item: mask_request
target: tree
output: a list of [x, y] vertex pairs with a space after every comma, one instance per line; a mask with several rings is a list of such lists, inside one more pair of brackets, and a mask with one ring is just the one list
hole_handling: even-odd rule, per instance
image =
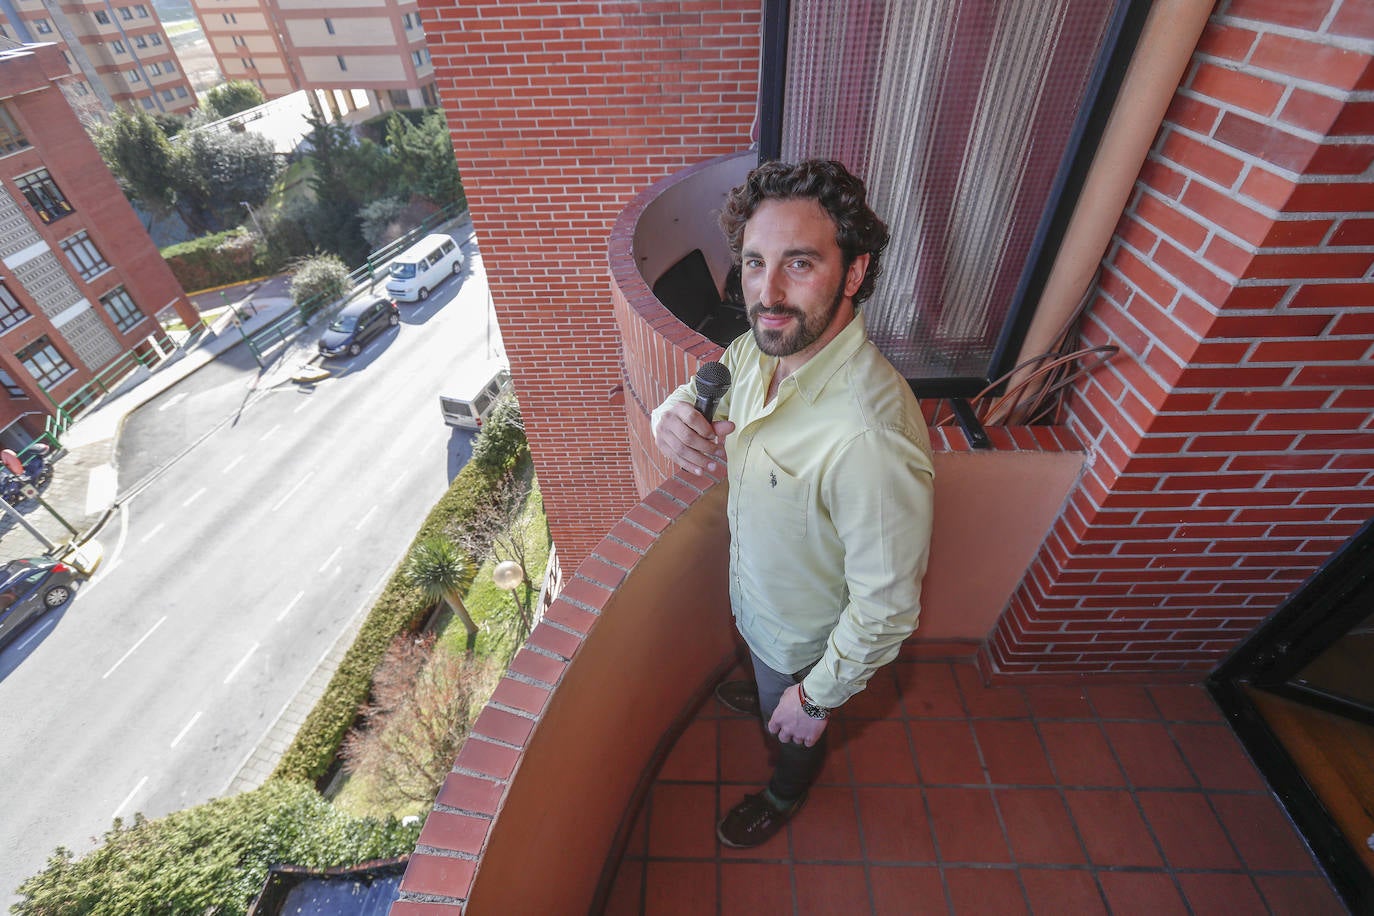
[[236, 80], [225, 83], [210, 90], [203, 96], [201, 108], [215, 119], [222, 119], [265, 103], [266, 99], [264, 93], [253, 83], [241, 80]]
[[418, 639], [405, 634], [394, 641], [378, 668], [372, 686], [372, 701], [362, 708], [362, 725], [348, 734], [341, 749], [349, 773], [364, 780], [375, 800], [395, 810], [417, 803], [431, 805], [470, 729], [473, 707], [489, 695], [496, 668], [491, 660], [462, 657], [444, 648], [436, 649], [433, 635]]
[[25, 881], [17, 890], [22, 899], [11, 910], [23, 916], [146, 913], [244, 914], [268, 875], [269, 865], [287, 863], [313, 868], [341, 867], [412, 852], [420, 828], [403, 826], [394, 820], [356, 819], [336, 809], [307, 783], [272, 779], [258, 789], [177, 812], [155, 821], [137, 815], [130, 826], [117, 819], [100, 847], [79, 859], [68, 849], [58, 848], [42, 871]]
[[468, 571], [467, 566], [456, 545], [445, 537], [435, 536], [421, 541], [412, 549], [407, 562], [406, 573], [411, 582], [424, 593], [429, 600], [443, 600], [461, 620], [468, 634], [467, 649], [469, 656], [474, 652], [478, 630], [462, 599], [460, 589]]
[[399, 189], [408, 195], [419, 195], [443, 206], [463, 199], [463, 191], [446, 119], [441, 109], [432, 109], [417, 125], [395, 113], [388, 121], [387, 146], [395, 163]]
[[472, 451], [472, 460], [491, 473], [499, 474], [508, 472], [528, 449], [519, 403], [513, 392], [507, 391], [501, 394], [475, 440]]
[[323, 305], [345, 295], [350, 289], [349, 271], [346, 265], [334, 254], [323, 254], [301, 260], [296, 266], [290, 282], [290, 290], [294, 306], [300, 309], [313, 312]]
[[256, 133], [213, 132], [201, 130], [188, 133], [176, 144], [185, 164], [180, 171], [184, 178], [183, 197], [203, 215], [207, 222], [223, 227], [241, 224], [248, 218], [244, 203], [254, 207], [261, 205], [269, 195], [280, 169], [271, 141]]
[[183, 183], [177, 152], [154, 118], [146, 112], [117, 107], [106, 124], [94, 129], [93, 140], [103, 159], [119, 181], [127, 197], [158, 216], [165, 216], [177, 208], [177, 187]]

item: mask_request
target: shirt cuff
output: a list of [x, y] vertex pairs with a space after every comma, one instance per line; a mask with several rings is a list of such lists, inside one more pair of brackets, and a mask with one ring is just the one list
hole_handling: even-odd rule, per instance
[[828, 708], [835, 708], [840, 706], [862, 689], [837, 680], [827, 673], [821, 670], [819, 664], [802, 680], [802, 687], [808, 699], [816, 705]]

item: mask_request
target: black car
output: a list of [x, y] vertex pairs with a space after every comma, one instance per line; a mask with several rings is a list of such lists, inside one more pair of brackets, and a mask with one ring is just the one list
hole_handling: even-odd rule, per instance
[[0, 568], [0, 648], [8, 644], [30, 623], [47, 611], [59, 607], [69, 600], [79, 573], [73, 566], [48, 558], [30, 558], [11, 561]]
[[319, 352], [327, 358], [345, 354], [356, 356], [367, 341], [387, 327], [397, 325], [400, 320], [399, 310], [394, 302], [386, 298], [368, 297], [348, 304], [335, 317], [319, 341]]

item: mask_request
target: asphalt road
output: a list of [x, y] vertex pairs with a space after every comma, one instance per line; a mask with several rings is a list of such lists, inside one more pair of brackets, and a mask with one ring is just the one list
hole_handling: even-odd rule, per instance
[[331, 361], [336, 375], [310, 387], [290, 383], [263, 390], [254, 387], [258, 366], [239, 347], [141, 408], [126, 423], [118, 457], [121, 509], [101, 534], [107, 556], [100, 571], [66, 607], [46, 617], [0, 656], [0, 707], [5, 714], [0, 766], [0, 903], [14, 902], [13, 889], [59, 845], [86, 852], [116, 817], [159, 816], [222, 794], [243, 762], [348, 623], [366, 610], [397, 564], [420, 522], [470, 454], [472, 434], [443, 425], [437, 395], [456, 365], [488, 355], [487, 290], [479, 266], [470, 266], [459, 283], [451, 280], [426, 303], [402, 304], [403, 324], [378, 335], [357, 358]]

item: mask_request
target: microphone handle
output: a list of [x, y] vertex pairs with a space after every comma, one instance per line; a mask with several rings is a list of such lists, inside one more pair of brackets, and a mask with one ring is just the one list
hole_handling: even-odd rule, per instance
[[719, 401], [718, 397], [699, 396], [695, 399], [694, 408], [709, 422], [713, 421], [714, 413]]

